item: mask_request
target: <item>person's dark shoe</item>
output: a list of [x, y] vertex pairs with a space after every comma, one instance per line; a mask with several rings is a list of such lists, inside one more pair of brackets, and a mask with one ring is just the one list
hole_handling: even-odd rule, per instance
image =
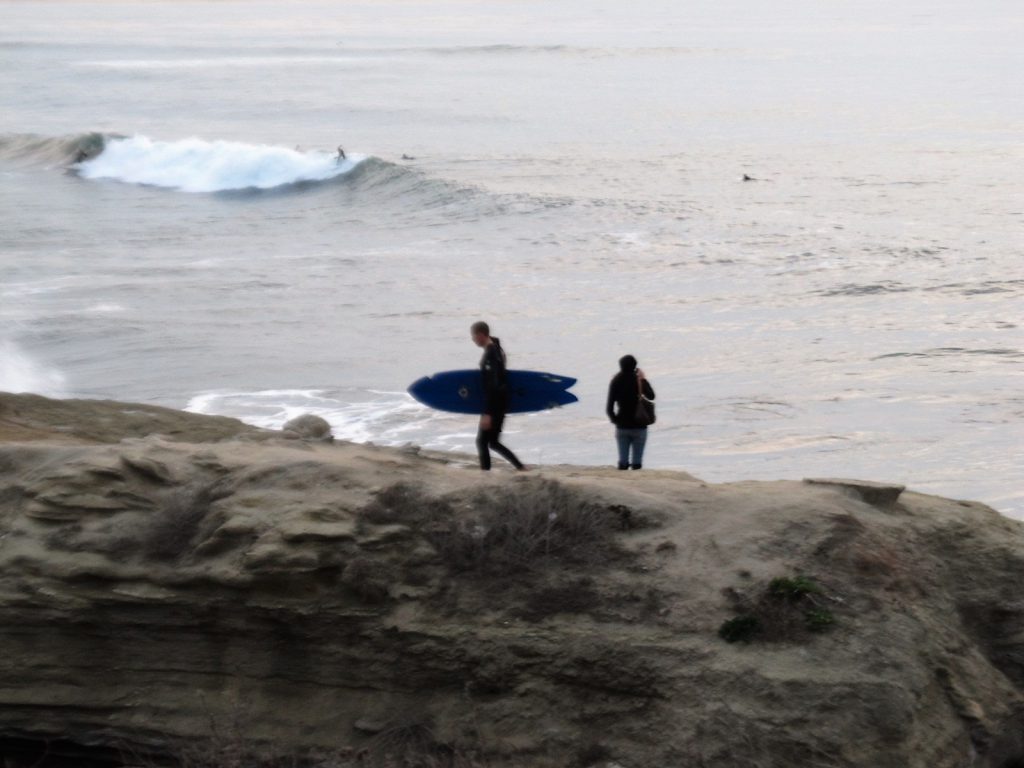
[[634, 470], [640, 470], [642, 469], [642, 465], [638, 464], [633, 464], [631, 468]]
[[623, 464], [619, 463], [617, 468], [620, 470], [626, 470], [630, 469], [628, 464]]

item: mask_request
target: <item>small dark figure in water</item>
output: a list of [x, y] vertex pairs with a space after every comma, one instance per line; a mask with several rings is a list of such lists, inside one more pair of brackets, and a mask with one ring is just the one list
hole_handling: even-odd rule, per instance
[[337, 162], [339, 163], [346, 159], [346, 154], [341, 145], [339, 145], [337, 149], [338, 154], [337, 157]]
[[757, 180], [752, 177], [745, 173], [744, 172], [742, 179], [742, 181], [746, 182], [751, 181], [753, 181]]
[[490, 448], [507, 460], [518, 470], [527, 469], [512, 452], [499, 441], [508, 407], [509, 393], [507, 380], [506, 357], [498, 339], [491, 336], [488, 324], [481, 321], [473, 324], [471, 328], [471, 338], [476, 345], [484, 349], [484, 354], [480, 363], [484, 405], [480, 419], [477, 443], [481, 470], [491, 470]]
[[632, 355], [625, 355], [619, 360], [620, 372], [614, 376], [610, 383], [606, 411], [609, 418], [616, 427], [615, 433], [619, 456], [618, 469], [623, 470], [629, 469], [638, 470], [642, 468], [644, 450], [647, 438], [647, 425], [637, 421], [637, 406], [641, 396], [648, 400], [654, 400], [656, 394]]
[[408, 155], [403, 153], [401, 157], [402, 160], [415, 160], [415, 157], [411, 156]]

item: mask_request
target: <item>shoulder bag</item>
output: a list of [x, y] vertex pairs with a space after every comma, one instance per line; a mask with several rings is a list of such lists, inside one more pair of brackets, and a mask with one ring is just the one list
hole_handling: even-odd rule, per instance
[[638, 397], [634, 417], [634, 422], [640, 427], [646, 427], [655, 423], [656, 419], [655, 408], [654, 403], [646, 398], [643, 393], [642, 381], [637, 377]]

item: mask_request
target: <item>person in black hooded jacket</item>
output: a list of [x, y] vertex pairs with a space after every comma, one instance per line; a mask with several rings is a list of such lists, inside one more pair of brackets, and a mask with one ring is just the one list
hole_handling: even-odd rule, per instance
[[632, 355], [626, 355], [619, 360], [620, 370], [612, 379], [609, 388], [606, 412], [610, 420], [616, 427], [616, 440], [619, 454], [618, 467], [621, 471], [628, 469], [638, 470], [642, 468], [644, 450], [647, 438], [647, 426], [636, 421], [635, 414], [641, 391], [646, 399], [654, 400], [656, 394]]

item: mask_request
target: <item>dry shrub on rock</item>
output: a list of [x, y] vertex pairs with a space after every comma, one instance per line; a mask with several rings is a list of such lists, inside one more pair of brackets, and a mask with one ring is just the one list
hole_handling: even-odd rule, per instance
[[484, 758], [475, 752], [443, 743], [436, 737], [431, 719], [408, 714], [391, 720], [382, 731], [374, 736], [362, 757], [372, 768], [487, 768]]
[[481, 490], [466, 498], [431, 498], [420, 485], [399, 482], [380, 491], [374, 500], [358, 512], [361, 526], [403, 524], [423, 535], [434, 545], [445, 564], [454, 571], [479, 570], [498, 575], [510, 574], [551, 559], [580, 563], [591, 563], [614, 553], [613, 533], [622, 527], [621, 514], [589, 500], [573, 489], [551, 480], [525, 478], [513, 484]]
[[430, 497], [422, 486], [414, 483], [400, 482], [385, 488], [377, 493], [373, 501], [359, 511], [359, 522], [364, 525], [381, 525], [402, 524], [417, 529], [429, 524], [448, 520], [453, 513], [451, 506], [441, 499]]
[[429, 537], [448, 566], [456, 571], [477, 570], [497, 575], [509, 575], [551, 560], [579, 563], [591, 563], [615, 553], [612, 537], [617, 521], [605, 508], [586, 499], [577, 492], [552, 480], [529, 479], [510, 486], [486, 489], [470, 499], [471, 514], [458, 516], [446, 526], [432, 530]]

